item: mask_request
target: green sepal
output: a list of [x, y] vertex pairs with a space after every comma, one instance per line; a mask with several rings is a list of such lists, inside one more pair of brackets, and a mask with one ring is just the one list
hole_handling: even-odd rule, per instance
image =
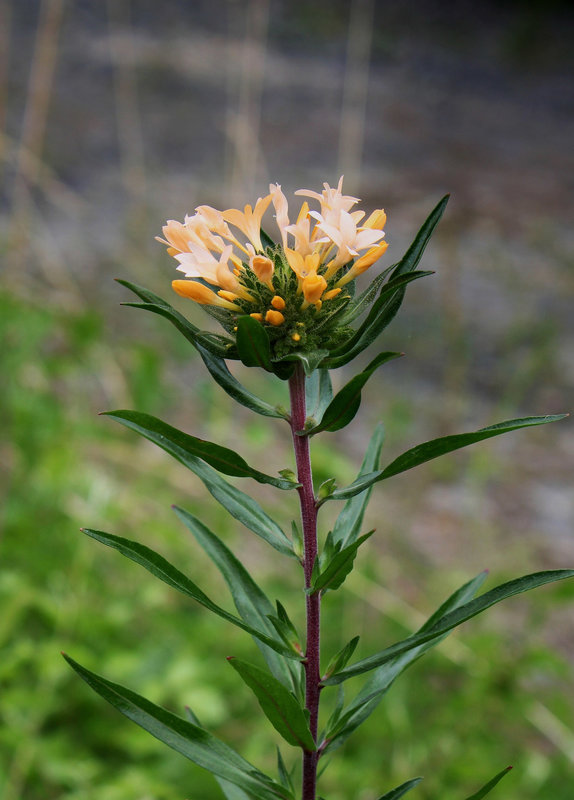
[[303, 710], [295, 696], [290, 692], [268, 672], [256, 666], [232, 657], [227, 660], [254, 693], [263, 711], [273, 726], [288, 743], [308, 751], [316, 751], [316, 746]]
[[373, 535], [374, 529], [335, 554], [332, 559], [324, 568], [314, 580], [312, 584], [312, 594], [319, 591], [336, 590], [341, 586], [347, 576], [352, 570], [357, 551], [361, 544]]
[[535, 573], [504, 583], [444, 616], [429, 630], [415, 634], [402, 641], [397, 643], [374, 655], [366, 658], [346, 668], [329, 679], [324, 683], [334, 685], [350, 678], [381, 666], [404, 653], [420, 645], [440, 636], [505, 599], [549, 583], [574, 577], [574, 570], [563, 569]]
[[141, 299], [144, 303], [121, 303], [125, 306], [143, 309], [159, 315], [169, 320], [188, 341], [195, 346], [199, 343], [215, 357], [238, 360], [234, 340], [206, 331], [202, 331], [162, 298], [144, 287], [122, 279], [116, 279], [119, 284], [129, 289]]
[[269, 484], [277, 488], [285, 490], [297, 488], [298, 483], [282, 478], [277, 478], [258, 471], [249, 466], [243, 458], [230, 449], [190, 435], [152, 416], [141, 412], [126, 410], [119, 410], [101, 413], [108, 416], [135, 431], [157, 445], [193, 471], [198, 458], [223, 474], [238, 477], [249, 477], [260, 483]]
[[[173, 506], [174, 511], [221, 573], [231, 593], [237, 611], [242, 620], [253, 628], [261, 631], [272, 639], [277, 640], [275, 629], [268, 618], [275, 612], [271, 602], [243, 565], [223, 542], [196, 517], [184, 509]], [[285, 660], [276, 650], [263, 643], [260, 639], [255, 639], [269, 668], [274, 676], [288, 687], [297, 690], [299, 665], [291, 659]], [[294, 650], [290, 644], [286, 644], [290, 653]]]
[[249, 315], [238, 317], [236, 336], [236, 344], [239, 357], [243, 364], [248, 367], [259, 367], [267, 371], [272, 372], [270, 341], [263, 325], [257, 320]]
[[294, 352], [273, 361], [274, 370], [277, 370], [277, 365], [283, 365], [283, 370], [278, 373], [281, 378], [286, 369], [288, 378], [293, 370], [288, 368], [293, 364], [301, 364], [305, 374], [308, 377], [315, 371], [326, 357], [329, 356], [329, 351], [325, 349], [305, 352]]
[[392, 277], [381, 289], [379, 296], [371, 308], [365, 320], [345, 344], [332, 351], [330, 357], [324, 361], [324, 367], [331, 369], [343, 366], [356, 357], [374, 341], [390, 323], [397, 313], [403, 301], [407, 284], [434, 273], [430, 271], [417, 271]]
[[349, 486], [335, 491], [328, 499], [335, 499], [339, 500], [351, 498], [380, 481], [406, 471], [440, 456], [475, 443], [518, 429], [540, 425], [564, 419], [569, 414], [559, 414], [522, 418], [505, 421], [479, 430], [475, 432], [451, 435], [431, 440], [410, 449], [396, 459], [384, 469], [360, 476]]
[[313, 371], [306, 379], [305, 383], [307, 418], [304, 429], [308, 430], [320, 424], [324, 413], [333, 398], [333, 393], [329, 370], [320, 368]]
[[398, 800], [411, 789], [418, 785], [422, 781], [422, 777], [417, 777], [406, 782], [380, 797], [378, 800]]
[[[400, 655], [374, 671], [363, 687], [344, 710], [333, 721], [329, 721], [324, 738], [328, 741], [323, 753], [331, 752], [343, 744], [356, 729], [372, 714], [396, 679], [412, 664], [426, 652], [436, 646], [448, 636], [448, 632], [441, 636]], [[480, 573], [451, 594], [425, 622], [418, 632], [428, 631], [445, 615], [472, 599], [485, 581], [488, 573], [485, 571]], [[342, 689], [343, 684], [339, 684], [338, 689]]]
[[514, 767], [509, 766], [500, 772], [486, 784], [474, 794], [467, 798], [467, 800], [481, 800], [503, 779]]
[[285, 657], [296, 659], [297, 655], [281, 641], [277, 638], [269, 635], [246, 623], [241, 619], [223, 609], [211, 600], [196, 584], [160, 555], [150, 548], [137, 542], [100, 531], [83, 528], [82, 532], [94, 539], [116, 550], [145, 569], [168, 585], [194, 600], [207, 609], [229, 622], [245, 631], [278, 653]]
[[222, 741], [198, 726], [169, 712], [123, 686], [112, 682], [88, 670], [64, 654], [66, 661], [92, 689], [123, 714], [158, 739], [196, 764], [246, 791], [249, 796], [262, 800], [292, 799], [292, 795], [283, 787], [261, 772]]
[[344, 668], [352, 656], [358, 644], [360, 637], [356, 636], [345, 645], [330, 661], [323, 675], [323, 680]]
[[322, 431], [336, 431], [342, 429], [352, 421], [359, 409], [361, 401], [361, 393], [365, 384], [378, 367], [389, 361], [402, 356], [402, 353], [390, 352], [383, 352], [373, 359], [363, 371], [351, 379], [335, 396], [325, 411], [321, 422], [314, 427], [306, 428], [302, 433], [313, 435]]
[[[362, 526], [364, 516], [370, 497], [372, 489], [370, 488], [363, 493], [348, 499], [336, 520], [332, 533], [333, 542], [345, 546], [355, 541], [359, 534]], [[380, 455], [384, 441], [385, 434], [384, 425], [378, 424], [369, 442], [357, 479], [360, 479], [363, 475], [370, 474], [379, 467]]]

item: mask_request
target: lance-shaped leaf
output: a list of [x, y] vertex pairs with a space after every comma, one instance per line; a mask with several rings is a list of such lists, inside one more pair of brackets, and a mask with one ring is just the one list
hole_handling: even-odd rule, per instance
[[406, 782], [380, 797], [378, 800], [398, 800], [411, 789], [418, 785], [422, 781], [422, 777], [417, 777]]
[[[343, 669], [351, 658], [358, 644], [360, 637], [356, 636], [345, 645], [330, 661], [324, 673], [323, 679], [327, 678], [331, 675]], [[342, 705], [339, 711], [342, 711]]]
[[255, 319], [249, 315], [245, 315], [238, 318], [236, 336], [237, 350], [241, 360], [247, 367], [259, 367], [272, 372], [270, 342], [264, 327]]
[[308, 724], [306, 715], [295, 696], [290, 692], [268, 672], [256, 666], [232, 657], [227, 660], [254, 693], [263, 711], [273, 726], [288, 743], [308, 751], [316, 751], [316, 746]]
[[199, 329], [166, 301], [148, 289], [124, 280], [118, 280], [119, 283], [129, 289], [142, 299], [144, 303], [124, 303], [125, 306], [143, 309], [159, 315], [169, 320], [180, 333], [194, 346], [200, 344], [216, 357], [234, 359], [238, 358], [235, 344], [232, 339], [207, 332]]
[[348, 325], [355, 319], [369, 309], [376, 298], [379, 291], [387, 279], [389, 274], [399, 265], [396, 263], [387, 268], [373, 279], [366, 289], [357, 297], [353, 299], [339, 319], [340, 325]]
[[443, 455], [475, 443], [495, 437], [504, 433], [528, 427], [536, 426], [564, 419], [569, 414], [558, 414], [523, 418], [506, 421], [481, 429], [475, 432], [451, 435], [431, 440], [408, 450], [392, 462], [386, 468], [359, 477], [347, 487], [334, 491], [328, 499], [347, 499], [356, 495], [378, 482], [386, 479]]
[[[370, 488], [364, 492], [347, 500], [335, 523], [332, 533], [332, 539], [334, 543], [340, 543], [345, 546], [355, 541], [359, 534], [362, 526], [364, 516], [371, 494]], [[378, 467], [385, 434], [383, 424], [378, 424], [370, 440], [359, 472], [358, 479], [375, 471]]]
[[360, 406], [362, 390], [368, 380], [378, 367], [391, 360], [400, 357], [402, 353], [390, 352], [383, 352], [376, 357], [363, 371], [351, 379], [335, 396], [327, 408], [320, 423], [304, 432], [313, 435], [322, 431], [335, 431], [341, 429], [350, 423], [355, 416]]
[[[370, 344], [392, 320], [398, 311], [404, 298], [406, 286], [411, 277], [403, 285], [399, 281], [401, 277], [407, 277], [414, 272], [419, 263], [428, 242], [446, 207], [449, 196], [445, 195], [435, 207], [423, 224], [411, 245], [401, 260], [393, 269], [390, 280], [383, 287], [365, 320], [352, 337], [342, 346], [332, 351], [332, 357], [325, 363], [325, 367], [334, 368], [346, 364]], [[430, 273], [417, 273], [418, 278]]]
[[284, 762], [280, 749], [277, 747], [277, 764], [280, 783], [294, 795], [295, 795], [295, 789], [290, 771], [287, 768]]
[[366, 658], [346, 668], [325, 681], [326, 684], [337, 684], [351, 677], [369, 671], [390, 661], [394, 658], [449, 631], [464, 622], [505, 599], [549, 583], [574, 577], [574, 570], [565, 569], [540, 572], [528, 575], [502, 584], [468, 603], [445, 615], [429, 630], [415, 634], [372, 656]]
[[112, 682], [88, 670], [64, 654], [67, 661], [86, 683], [120, 712], [170, 747], [213, 774], [229, 781], [259, 800], [277, 800], [277, 798], [290, 798], [290, 794], [285, 789], [256, 768], [223, 742], [196, 725], [173, 714], [123, 686]]
[[321, 422], [324, 412], [331, 402], [333, 395], [329, 370], [323, 369], [316, 369], [305, 380], [307, 422], [304, 428], [309, 429], [317, 425]]
[[287, 418], [288, 414], [285, 410], [272, 406], [259, 398], [244, 387], [230, 372], [223, 359], [215, 357], [206, 349], [204, 345], [197, 343], [196, 348], [210, 373], [219, 386], [230, 396], [240, 404], [257, 413], [264, 416], [279, 418]]
[[148, 290], [126, 281], [118, 281], [147, 302], [141, 303], [127, 303], [123, 305], [151, 311], [167, 318], [185, 337], [195, 347], [213, 378], [224, 391], [240, 404], [261, 415], [279, 418], [285, 417], [287, 413], [272, 406], [259, 398], [244, 387], [230, 372], [223, 359], [238, 359], [235, 343], [231, 340], [201, 331], [161, 298]]
[[[446, 638], [448, 632], [441, 636], [417, 647], [397, 657], [375, 670], [365, 685], [329, 728], [326, 733], [328, 743], [325, 752], [338, 748], [374, 711], [398, 676], [427, 651], [434, 647]], [[483, 572], [454, 592], [429, 618], [419, 630], [421, 632], [428, 630], [446, 614], [464, 604], [474, 596], [487, 577], [487, 572]]]
[[230, 449], [187, 434], [152, 416], [141, 412], [125, 410], [102, 413], [108, 416], [135, 431], [160, 447], [194, 472], [196, 463], [200, 459], [219, 471], [230, 476], [253, 478], [260, 483], [269, 484], [284, 490], [296, 488], [297, 484], [292, 481], [274, 477], [258, 471], [249, 466], [243, 458]]
[[[276, 639], [274, 627], [268, 618], [276, 612], [273, 605], [262, 590], [251, 577], [246, 569], [226, 545], [195, 516], [183, 509], [174, 506], [175, 512], [219, 570], [227, 584], [240, 617], [250, 626], [264, 633], [272, 639]], [[258, 638], [257, 642], [269, 668], [276, 678], [291, 688], [297, 687], [295, 671], [300, 669], [299, 665], [285, 660], [277, 654], [275, 648], [271, 649]]]
[[352, 570], [357, 551], [361, 544], [373, 535], [374, 530], [362, 536], [354, 542], [336, 553], [329, 562], [314, 580], [310, 592], [315, 593], [321, 591], [334, 590], [340, 587], [351, 570]]
[[[375, 670], [361, 690], [345, 709], [340, 711], [329, 723], [324, 737], [328, 742], [323, 752], [331, 752], [341, 746], [354, 731], [364, 722], [377, 707], [386, 693], [399, 675], [426, 652], [434, 647], [446, 638], [448, 632], [401, 655]], [[486, 571], [479, 574], [454, 592], [428, 619], [418, 632], [422, 632], [430, 629], [445, 615], [469, 601], [483, 585], [488, 573]]]
[[245, 631], [277, 652], [290, 658], [297, 658], [296, 654], [275, 636], [270, 636], [245, 622], [214, 603], [197, 585], [160, 555], [150, 548], [139, 543], [107, 533], [90, 529], [82, 529], [88, 536], [116, 550], [126, 557], [142, 566], [165, 583], [176, 589], [186, 596], [190, 597], [212, 612]]
[[393, 277], [397, 275], [406, 273], [415, 270], [423, 254], [427, 244], [431, 237], [446, 208], [450, 195], [448, 194], [441, 199], [433, 209], [423, 224], [412, 243], [405, 254], [392, 273]]
[[479, 790], [471, 796], [466, 799], [469, 800], [481, 800], [498, 784], [500, 780], [506, 776], [513, 767], [509, 766], [500, 772]]
[[323, 362], [325, 367], [331, 369], [343, 366], [358, 355], [375, 340], [390, 323], [397, 313], [404, 298], [406, 287], [409, 283], [431, 274], [429, 271], [417, 271], [393, 277], [385, 284], [363, 323], [345, 344], [335, 350], [331, 351], [331, 356]]

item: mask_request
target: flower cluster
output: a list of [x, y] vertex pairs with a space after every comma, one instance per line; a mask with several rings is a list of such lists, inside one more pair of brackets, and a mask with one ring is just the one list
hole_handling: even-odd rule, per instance
[[[271, 184], [269, 194], [257, 200], [254, 208], [217, 210], [209, 206], [197, 206], [194, 215], [186, 216], [184, 222], [169, 220], [162, 230], [164, 238], [157, 237], [179, 263], [178, 269], [189, 280], [173, 280], [172, 287], [179, 295], [189, 298], [211, 310], [228, 330], [232, 330], [239, 315], [248, 314], [266, 326], [277, 354], [319, 343], [334, 336], [328, 321], [350, 301], [352, 293], [352, 281], [380, 258], [387, 248], [383, 232], [386, 216], [382, 209], [374, 211], [367, 219], [363, 210], [351, 210], [359, 202], [358, 198], [342, 194], [342, 176], [336, 189], [325, 183], [321, 193], [303, 189], [294, 193], [319, 203], [319, 210], [311, 210], [308, 200], [304, 200], [294, 222], [290, 221], [287, 199], [278, 184]], [[277, 245], [262, 230], [262, 217], [272, 204], [281, 242]]]

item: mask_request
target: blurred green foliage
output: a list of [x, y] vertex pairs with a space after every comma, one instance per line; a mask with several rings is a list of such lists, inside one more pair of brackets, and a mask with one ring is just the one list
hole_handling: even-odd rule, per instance
[[[224, 658], [229, 654], [258, 661], [255, 648], [244, 635], [215, 620], [118, 555], [81, 536], [79, 526], [89, 525], [152, 544], [203, 586], [219, 602], [230, 607], [221, 580], [169, 511], [170, 503], [181, 503], [225, 536], [230, 545], [244, 554], [270, 595], [285, 600], [299, 625], [297, 576], [284, 575], [284, 563], [247, 532], [238, 530], [185, 470], [145, 443], [96, 416], [95, 411], [121, 404], [157, 414], [217, 441], [232, 442], [253, 459], [288, 466], [288, 430], [238, 411], [204, 376], [203, 367], [167, 326], [138, 320], [113, 348], [110, 343], [117, 334], [94, 310], [65, 311], [5, 293], [0, 299], [2, 530], [0, 545], [0, 800], [159, 800], [177, 797], [204, 800], [221, 797], [212, 778], [121, 718], [78, 680], [59, 656], [62, 649], [95, 670], [180, 713], [189, 704], [204, 724], [257, 764], [273, 771], [275, 735]], [[321, 792], [331, 800], [370, 799], [418, 773], [426, 779], [415, 791], [420, 800], [461, 798], [510, 762], [517, 767], [504, 785], [506, 800], [570, 799], [572, 782], [572, 697], [567, 695], [570, 668], [545, 641], [543, 631], [573, 599], [572, 587], [558, 586], [468, 625], [402, 677], [376, 712], [326, 769]], [[361, 633], [360, 656], [409, 633], [419, 622], [417, 611], [398, 597], [401, 591], [420, 598], [420, 611], [429, 612], [468, 575], [440, 574], [412, 555], [390, 523], [377, 521], [380, 527], [347, 590], [326, 597], [324, 654], [327, 658], [356, 633]], [[343, 449], [332, 451], [335, 436], [316, 441], [314, 455], [319, 481], [335, 472], [341, 480], [351, 480], [356, 467]], [[404, 433], [414, 412], [394, 391], [386, 406], [388, 428]], [[291, 500], [260, 488], [260, 497], [287, 523]], [[469, 464], [468, 480], [480, 483], [486, 454]], [[285, 389], [278, 381], [255, 388], [280, 395]], [[325, 720], [334, 693], [325, 692]], [[518, 574], [510, 562], [502, 578]], [[441, 470], [430, 474], [449, 482]]]

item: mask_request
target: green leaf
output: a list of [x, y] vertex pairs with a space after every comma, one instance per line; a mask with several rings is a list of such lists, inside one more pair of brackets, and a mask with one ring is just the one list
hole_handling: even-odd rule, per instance
[[564, 419], [569, 414], [559, 414], [516, 419], [503, 422], [469, 433], [457, 434], [431, 440], [408, 450], [392, 462], [386, 468], [359, 477], [349, 486], [335, 491], [328, 499], [346, 499], [355, 496], [371, 486], [375, 483], [403, 472], [445, 454], [478, 442], [518, 429], [540, 425]]
[[330, 661], [325, 671], [323, 678], [324, 679], [344, 668], [352, 656], [358, 644], [360, 637], [356, 636], [345, 645]]
[[500, 772], [484, 786], [477, 792], [466, 799], [468, 800], [482, 800], [499, 782], [504, 777], [512, 770], [512, 766], [509, 766]]
[[336, 431], [348, 425], [355, 416], [360, 406], [362, 389], [368, 380], [378, 367], [387, 362], [404, 354], [393, 352], [383, 352], [376, 357], [363, 371], [351, 379], [336, 395], [327, 408], [320, 423], [304, 432], [313, 435], [322, 431]]
[[[229, 588], [236, 608], [242, 620], [251, 627], [262, 632], [272, 640], [276, 640], [275, 628], [268, 618], [274, 614], [274, 607], [263, 591], [255, 582], [241, 563], [226, 545], [196, 517], [184, 509], [174, 506], [174, 510], [178, 517], [193, 535], [198, 543], [210, 558], [219, 570]], [[297, 682], [296, 671], [301, 669], [299, 665], [281, 657], [275, 648], [271, 648], [257, 637], [256, 641], [273, 675], [290, 688], [296, 688]], [[293, 649], [288, 647], [290, 653]]]
[[[366, 508], [370, 499], [371, 488], [348, 500], [337, 518], [332, 533], [333, 542], [345, 546], [355, 541], [359, 534], [361, 529]], [[365, 475], [373, 472], [378, 467], [385, 434], [383, 424], [378, 424], [369, 442], [359, 474], [358, 479]]]
[[319, 591], [334, 590], [340, 587], [351, 570], [352, 570], [357, 551], [361, 544], [373, 535], [374, 529], [358, 539], [337, 553], [326, 567], [320, 573], [313, 583], [311, 592], [315, 593]]
[[251, 468], [243, 458], [230, 449], [187, 434], [150, 415], [141, 412], [125, 410], [103, 412], [103, 416], [108, 416], [140, 434], [160, 447], [194, 472], [198, 458], [224, 474], [239, 477], [250, 477], [263, 484], [269, 484], [284, 490], [297, 488], [297, 484], [291, 481], [267, 475]]
[[259, 398], [244, 387], [230, 372], [223, 359], [213, 356], [203, 345], [196, 343], [196, 348], [213, 378], [223, 390], [238, 403], [261, 415], [276, 418], [288, 418], [288, 414], [283, 410], [272, 406]]
[[387, 268], [374, 278], [374, 279], [362, 293], [358, 297], [353, 299], [339, 319], [339, 323], [343, 326], [349, 324], [355, 319], [370, 308], [382, 286], [390, 273], [399, 265], [396, 263]]
[[277, 800], [277, 798], [291, 798], [285, 789], [261, 772], [227, 745], [201, 728], [152, 703], [131, 690], [110, 681], [86, 669], [65, 654], [64, 656], [70, 665], [90, 687], [123, 714], [158, 739], [196, 764], [206, 769], [215, 775], [231, 782], [259, 800]]
[[324, 359], [329, 355], [329, 351], [324, 349], [305, 352], [295, 352], [284, 356], [274, 361], [274, 365], [293, 362], [294, 363], [300, 363], [303, 367], [306, 376], [309, 377], [319, 366]]
[[380, 666], [400, 655], [445, 633], [505, 599], [549, 583], [574, 577], [574, 570], [565, 569], [540, 572], [528, 575], [502, 584], [468, 603], [445, 615], [429, 630], [415, 634], [402, 641], [397, 643], [374, 655], [362, 660], [334, 675], [324, 683], [329, 684], [337, 684], [349, 678]]
[[237, 324], [236, 343], [240, 359], [247, 367], [259, 367], [272, 372], [270, 343], [268, 336], [263, 326], [255, 319], [248, 315], [239, 317]]
[[303, 709], [293, 694], [286, 689], [284, 685], [275, 679], [271, 674], [256, 666], [235, 658], [229, 658], [228, 661], [254, 693], [263, 711], [273, 726], [287, 742], [308, 751], [315, 751], [316, 747]]
[[211, 495], [236, 519], [282, 554], [295, 558], [291, 543], [286, 535], [278, 525], [261, 507], [255, 500], [227, 482], [219, 473], [198, 459], [193, 466], [194, 473], [200, 478]]
[[[332, 751], [342, 745], [349, 737], [376, 709], [384, 696], [399, 675], [426, 652], [436, 646], [448, 636], [448, 632], [441, 636], [402, 654], [375, 670], [363, 687], [343, 712], [339, 712], [329, 723], [324, 738], [329, 740], [324, 752]], [[419, 630], [421, 632], [433, 627], [440, 618], [472, 599], [486, 579], [488, 572], [482, 572], [454, 592], [429, 618]], [[342, 690], [342, 683], [337, 689]]]
[[270, 636], [231, 614], [213, 602], [197, 585], [160, 555], [153, 550], [142, 544], [120, 537], [100, 531], [85, 528], [81, 531], [94, 539], [116, 550], [126, 557], [142, 566], [165, 583], [198, 602], [207, 609], [250, 634], [277, 652], [290, 658], [298, 658], [293, 652], [274, 636]]
[[306, 397], [306, 408], [307, 420], [305, 426], [306, 430], [312, 428], [320, 423], [324, 413], [331, 401], [333, 396], [329, 370], [323, 369], [317, 369], [310, 374], [306, 379], [305, 383]]
[[394, 276], [415, 270], [433, 233], [436, 226], [440, 220], [446, 208], [450, 196], [448, 193], [438, 202], [425, 221], [416, 236], [413, 242], [397, 266], [392, 274]]
[[358, 355], [375, 340], [390, 323], [397, 313], [403, 301], [407, 284], [434, 273], [427, 271], [419, 271], [393, 277], [384, 286], [364, 321], [351, 338], [338, 348], [332, 351], [330, 357], [323, 362], [325, 367], [331, 369], [343, 366]]
[[195, 346], [200, 344], [213, 355], [220, 358], [237, 359], [235, 344], [232, 339], [216, 335], [200, 330], [185, 317], [159, 296], [143, 287], [124, 280], [118, 280], [117, 282], [129, 289], [144, 301], [143, 303], [123, 303], [122, 305], [145, 310], [155, 313], [169, 320], [188, 341]]
[[418, 785], [422, 781], [422, 777], [417, 777], [406, 782], [380, 797], [379, 800], [398, 800], [411, 789]]
[[295, 793], [295, 789], [290, 772], [288, 771], [283, 759], [281, 752], [279, 748], [277, 748], [277, 764], [280, 783], [294, 795]]

